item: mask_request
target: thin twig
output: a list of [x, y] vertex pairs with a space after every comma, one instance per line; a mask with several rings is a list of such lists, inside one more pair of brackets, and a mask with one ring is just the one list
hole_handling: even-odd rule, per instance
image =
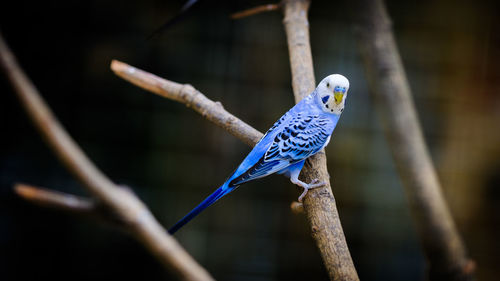
[[358, 44], [364, 61], [366, 73], [379, 115], [381, 115], [394, 160], [404, 185], [421, 242], [429, 264], [429, 280], [472, 280], [474, 276], [474, 263], [468, 258], [464, 244], [456, 228], [442, 194], [440, 184], [429, 154], [413, 102], [409, 85], [393, 35], [389, 17], [382, 1], [361, 0], [354, 9], [359, 19], [359, 25], [356, 30]]
[[98, 220], [126, 231], [126, 224], [121, 218], [111, 211], [107, 209], [101, 204], [92, 199], [86, 198], [39, 187], [19, 183], [14, 185], [14, 190], [19, 196], [27, 201], [40, 206], [67, 212], [73, 214]]
[[29, 185], [19, 183], [14, 185], [14, 190], [19, 196], [28, 201], [41, 206], [70, 212], [80, 214], [86, 214], [93, 213], [96, 208], [93, 200], [69, 194]]
[[128, 230], [153, 253], [162, 264], [184, 280], [212, 280], [211, 276], [178, 244], [176, 240], [167, 233], [156, 220], [147, 208], [132, 192], [116, 185], [103, 174], [88, 158], [81, 149], [60, 124], [42, 98], [33, 84], [18, 65], [13, 55], [0, 34], [0, 63], [16, 92], [22, 104], [36, 127], [63, 163], [88, 189], [103, 204], [118, 215], [126, 222]]
[[238, 12], [234, 13], [230, 16], [232, 20], [233, 19], [240, 19], [258, 14], [260, 13], [273, 11], [277, 10], [281, 8], [283, 2], [279, 2], [281, 3], [273, 4], [268, 4], [259, 6], [245, 10]]

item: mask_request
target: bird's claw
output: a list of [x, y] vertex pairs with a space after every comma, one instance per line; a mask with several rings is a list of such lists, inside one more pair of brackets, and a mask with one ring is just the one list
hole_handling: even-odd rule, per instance
[[326, 182], [319, 182], [319, 179], [315, 178], [317, 179], [312, 180], [310, 184], [309, 183], [307, 189], [311, 189], [319, 187], [326, 185]]
[[315, 179], [311, 181], [312, 182], [308, 184], [304, 186], [303, 185], [304, 190], [302, 194], [299, 196], [298, 201], [298, 202], [302, 202], [303, 199], [307, 193], [309, 189], [311, 189], [319, 187], [326, 185], [326, 182], [319, 182], [319, 179]]
[[315, 179], [314, 179], [310, 182], [310, 186], [312, 184], [318, 183], [316, 182], [319, 182], [319, 179], [317, 178]]

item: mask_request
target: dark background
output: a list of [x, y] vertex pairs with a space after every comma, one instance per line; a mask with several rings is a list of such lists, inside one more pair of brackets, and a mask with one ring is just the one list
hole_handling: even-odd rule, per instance
[[[233, 12], [267, 2], [259, 1], [200, 1], [187, 19], [150, 40], [145, 38], [183, 5], [183, 1], [19, 1], [0, 4], [0, 29], [22, 65], [62, 123], [93, 161], [116, 182], [130, 186], [144, 201], [163, 225], [170, 226], [223, 182], [249, 150], [247, 146], [182, 105], [144, 91], [116, 77], [108, 68], [112, 59], [118, 59], [174, 81], [192, 84], [211, 99], [221, 101], [226, 109], [261, 131], [265, 130], [293, 104], [287, 46], [280, 12], [267, 13], [236, 21], [227, 18]], [[500, 154], [499, 9], [495, 1], [439, 1], [388, 1], [387, 6], [393, 21], [395, 33], [428, 144], [452, 212], [472, 257], [477, 263], [479, 280], [494, 280], [498, 275], [500, 224]], [[425, 261], [418, 243], [403, 191], [368, 91], [352, 28], [349, 3], [340, 1], [313, 1], [310, 12], [311, 42], [317, 82], [330, 73], [342, 73], [350, 79], [351, 85], [346, 109], [327, 150], [329, 170], [346, 237], [359, 275], [364, 280], [423, 280], [425, 272]], [[171, 278], [150, 254], [131, 238], [106, 225], [25, 203], [12, 193], [13, 183], [22, 182], [87, 196], [81, 185], [62, 167], [31, 125], [5, 78], [0, 76], [1, 147], [0, 172], [0, 280], [67, 280], [136, 279], [157, 280]], [[305, 217], [291, 213], [289, 205], [300, 193], [282, 176], [272, 176], [244, 186], [206, 211], [176, 234], [177, 239], [217, 280], [328, 280], [320, 258], [308, 231]]]

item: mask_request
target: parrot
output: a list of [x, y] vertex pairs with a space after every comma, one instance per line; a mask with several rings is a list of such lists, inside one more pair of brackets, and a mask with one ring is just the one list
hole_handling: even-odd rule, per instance
[[299, 174], [307, 158], [315, 154], [328, 145], [332, 134], [344, 109], [346, 99], [349, 86], [349, 80], [341, 74], [333, 74], [326, 77], [321, 81], [313, 92], [304, 98], [287, 112], [267, 131], [228, 179], [217, 189], [203, 201], [168, 230], [171, 235], [208, 207], [243, 184], [275, 173], [284, 175], [289, 178], [291, 182], [303, 188], [303, 192], [297, 200], [301, 202], [309, 189], [320, 187], [327, 184], [316, 179], [307, 184], [299, 179]]

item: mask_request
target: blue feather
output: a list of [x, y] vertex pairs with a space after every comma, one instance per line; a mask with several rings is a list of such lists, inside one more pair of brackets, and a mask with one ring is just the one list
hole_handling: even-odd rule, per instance
[[220, 187], [209, 196], [185, 216], [180, 220], [172, 227], [167, 231], [171, 234], [173, 234], [183, 226], [193, 219], [196, 216], [205, 209], [213, 204], [218, 200], [236, 188], [228, 188], [228, 180]]

